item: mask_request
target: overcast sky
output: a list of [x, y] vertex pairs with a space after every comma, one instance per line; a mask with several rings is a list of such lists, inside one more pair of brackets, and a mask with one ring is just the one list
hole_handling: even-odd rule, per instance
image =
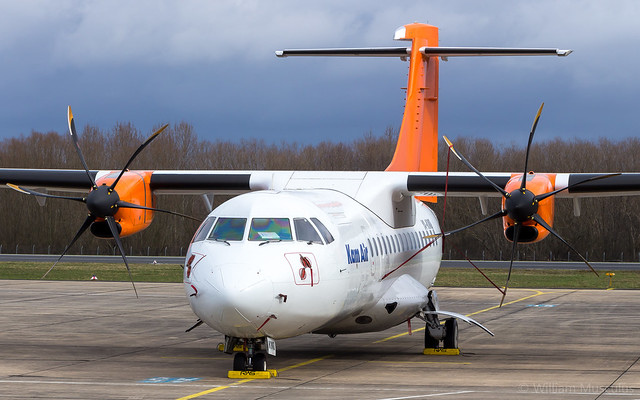
[[110, 130], [117, 122], [131, 122], [145, 133], [162, 123], [190, 122], [203, 139], [263, 138], [269, 142], [315, 143], [323, 140], [350, 141], [370, 131], [379, 135], [387, 126], [400, 127], [408, 64], [394, 58], [299, 58], [277, 59], [273, 51], [284, 48], [398, 45], [392, 39], [396, 28], [410, 22], [426, 22], [440, 27], [440, 46], [486, 46], [555, 47], [575, 50], [570, 57], [456, 58], [440, 65], [440, 134], [485, 137], [499, 144], [524, 143], [539, 103], [547, 103], [537, 132], [539, 139], [559, 137], [595, 139], [639, 136], [640, 72], [640, 1], [375, 1], [369, 0], [341, 1], [142, 1], [0, 0], [0, 139], [29, 133], [33, 130], [66, 132], [66, 106], [71, 104], [78, 126], [89, 124]]

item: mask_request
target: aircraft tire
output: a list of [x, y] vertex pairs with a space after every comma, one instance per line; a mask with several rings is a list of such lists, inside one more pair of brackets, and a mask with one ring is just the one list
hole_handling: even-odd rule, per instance
[[453, 318], [448, 318], [450, 319], [445, 320], [445, 325], [446, 335], [443, 341], [444, 348], [451, 349], [458, 349], [458, 328], [457, 319]]
[[263, 353], [256, 353], [253, 358], [253, 370], [256, 371], [266, 371], [267, 369], [266, 355]]
[[426, 330], [425, 328], [425, 334], [424, 347], [427, 348], [438, 348], [439, 346], [439, 340], [436, 339], [432, 337], [429, 333], [428, 327]]
[[242, 352], [239, 352], [234, 355], [233, 366], [233, 370], [236, 371], [245, 371], [247, 368], [247, 358], [246, 354]]

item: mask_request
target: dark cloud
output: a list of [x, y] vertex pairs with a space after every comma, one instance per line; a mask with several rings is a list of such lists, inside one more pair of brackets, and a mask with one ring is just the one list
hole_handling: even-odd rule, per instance
[[391, 38], [396, 27], [416, 20], [439, 25], [441, 45], [531, 46], [571, 48], [576, 52], [567, 58], [457, 59], [441, 64], [440, 131], [452, 136], [483, 136], [501, 143], [510, 142], [516, 134], [525, 137], [540, 101], [547, 103], [539, 131], [540, 138], [561, 136], [595, 138], [602, 136], [620, 138], [635, 135], [638, 128], [634, 108], [638, 101], [639, 55], [630, 49], [637, 47], [640, 10], [636, 2], [624, 1], [608, 4], [595, 1], [481, 2], [430, 1], [404, 5], [370, 1], [309, 3], [244, 1], [219, 2], [199, 1], [92, 1], [3, 2], [0, 17], [0, 102], [1, 137], [9, 137], [33, 131], [66, 130], [65, 107], [71, 103], [79, 123], [110, 129], [117, 122], [131, 121], [144, 132], [163, 122], [191, 122], [200, 136], [211, 140], [260, 136], [271, 142], [288, 141], [350, 140], [371, 131], [381, 134], [387, 126], [400, 125], [407, 64], [395, 59], [276, 59], [272, 51], [286, 47], [354, 46], [395, 45]]

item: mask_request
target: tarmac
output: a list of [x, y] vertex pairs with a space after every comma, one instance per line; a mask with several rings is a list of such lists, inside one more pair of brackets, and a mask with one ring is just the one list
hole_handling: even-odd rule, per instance
[[495, 338], [460, 321], [460, 356], [423, 355], [424, 324], [413, 318], [411, 336], [407, 324], [382, 332], [331, 337], [310, 334], [277, 342], [277, 357], [268, 357], [268, 367], [278, 370], [278, 376], [267, 380], [226, 378], [233, 358], [215, 349], [224, 337], [206, 326], [184, 333], [196, 320], [189, 307], [181, 284], [136, 283], [140, 296], [137, 300], [129, 283], [102, 282], [0, 281], [0, 398], [93, 399], [372, 399], [388, 400], [441, 398], [446, 399], [640, 399], [640, 291], [612, 290], [510, 289], [505, 305], [499, 309], [500, 294], [494, 289], [437, 288], [442, 309], [470, 315], [495, 333]]

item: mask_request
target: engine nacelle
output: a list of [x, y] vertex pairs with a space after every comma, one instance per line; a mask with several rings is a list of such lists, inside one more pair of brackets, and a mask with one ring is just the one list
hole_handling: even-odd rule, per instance
[[[128, 171], [123, 174], [116, 187], [115, 190], [119, 196], [120, 200], [145, 207], [155, 208], [156, 199], [150, 188], [149, 182], [152, 173], [148, 171]], [[125, 237], [141, 231], [147, 228], [153, 220], [155, 211], [127, 208], [120, 208], [114, 217], [119, 229], [120, 237]], [[91, 225], [91, 232], [96, 236], [102, 238], [113, 238], [106, 221], [100, 218]], [[109, 186], [114, 182], [120, 171], [116, 171], [103, 176], [96, 180], [96, 184], [99, 186], [105, 185]]]
[[[530, 171], [526, 176], [526, 189], [532, 192], [536, 195], [547, 193], [553, 191], [555, 186], [555, 174], [537, 174]], [[540, 241], [548, 236], [549, 231], [531, 219], [522, 223], [519, 232], [518, 243], [532, 243]], [[554, 196], [551, 196], [539, 202], [538, 207], [537, 214], [541, 217], [552, 227], [554, 219]], [[514, 229], [514, 220], [508, 216], [504, 216], [503, 221], [504, 234], [508, 241], [513, 241]], [[514, 174], [505, 186], [505, 191], [509, 193], [520, 188], [522, 180], [522, 174]], [[505, 197], [502, 200], [502, 206], [505, 210]]]

